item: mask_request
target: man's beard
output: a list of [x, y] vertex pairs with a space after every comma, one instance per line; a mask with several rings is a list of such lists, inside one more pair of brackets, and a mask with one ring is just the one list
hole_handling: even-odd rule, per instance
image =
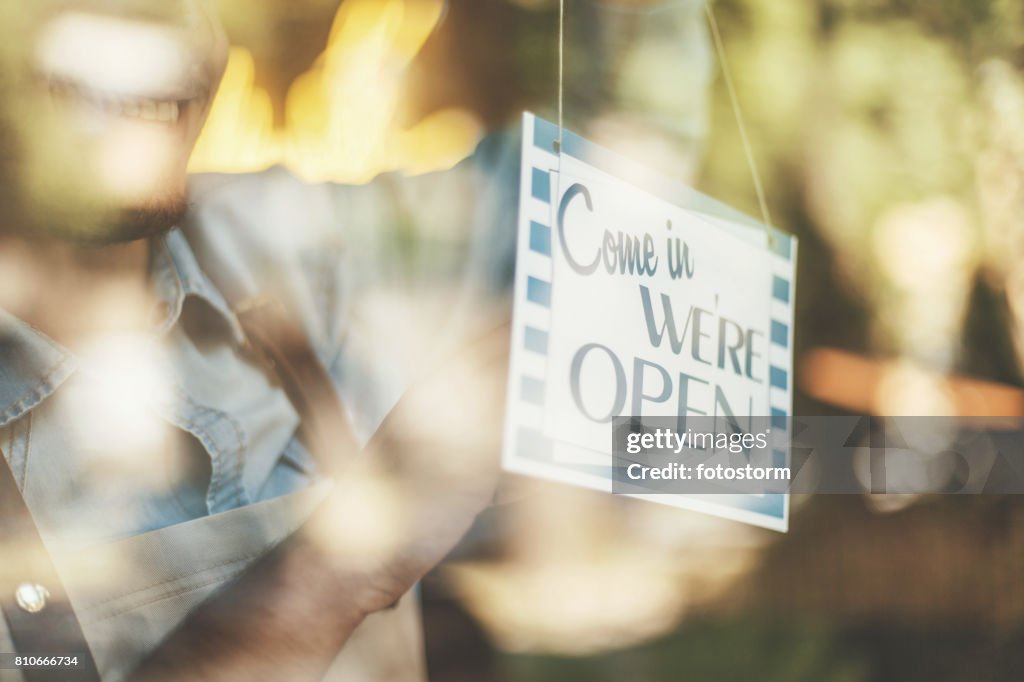
[[12, 187], [0, 188], [0, 198], [10, 198], [0, 208], [0, 235], [13, 233], [33, 238], [55, 239], [89, 247], [103, 247], [158, 236], [182, 224], [188, 212], [189, 205], [183, 193], [166, 194], [146, 205], [128, 207], [109, 205], [98, 208], [95, 204], [70, 215], [63, 210], [68, 207], [57, 201], [32, 208], [26, 206], [22, 196], [11, 196]]
[[158, 236], [182, 224], [188, 211], [188, 203], [183, 195], [156, 205], [146, 207], [122, 209], [110, 228], [98, 231], [90, 239], [88, 233], [83, 241], [96, 245], [108, 245]]

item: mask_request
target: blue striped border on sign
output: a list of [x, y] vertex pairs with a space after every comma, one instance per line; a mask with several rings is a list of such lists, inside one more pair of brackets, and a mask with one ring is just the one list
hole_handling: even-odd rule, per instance
[[530, 222], [530, 237], [529, 241], [530, 249], [535, 252], [545, 256], [551, 256], [551, 230], [549, 226], [533, 221]]
[[545, 385], [545, 381], [530, 377], [522, 377], [520, 387], [521, 396], [524, 401], [536, 405], [541, 405], [544, 403]]
[[532, 327], [526, 327], [525, 332], [524, 345], [526, 349], [536, 353], [546, 355], [548, 348], [548, 332]]
[[777, 230], [772, 230], [772, 246], [775, 253], [787, 261], [791, 259], [792, 253], [792, 237]]
[[771, 410], [771, 420], [772, 428], [781, 429], [787, 429], [787, 412], [785, 409], [773, 408]]
[[785, 323], [775, 320], [771, 320], [771, 341], [775, 344], [787, 348], [789, 344], [789, 328]]
[[778, 276], [773, 276], [772, 292], [773, 298], [781, 302], [786, 303], [790, 303], [790, 285], [788, 281]]
[[537, 199], [550, 204], [551, 191], [550, 172], [535, 168], [532, 170], [532, 196]]
[[785, 369], [774, 366], [770, 367], [770, 385], [775, 388], [786, 390], [788, 385], [788, 376]]
[[533, 277], [529, 277], [527, 283], [527, 297], [529, 301], [545, 307], [550, 307], [551, 301], [551, 283]]

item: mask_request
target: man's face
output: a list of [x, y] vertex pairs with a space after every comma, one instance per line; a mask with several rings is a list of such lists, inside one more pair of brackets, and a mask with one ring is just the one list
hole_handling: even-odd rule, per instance
[[0, 175], [0, 231], [18, 230], [88, 242], [107, 242], [131, 239], [172, 226], [184, 209], [186, 166], [226, 63], [226, 41], [214, 13], [213, 0], [34, 0], [0, 3]]

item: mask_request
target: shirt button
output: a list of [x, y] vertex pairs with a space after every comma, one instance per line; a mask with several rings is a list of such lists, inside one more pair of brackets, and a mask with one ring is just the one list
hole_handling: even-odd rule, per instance
[[23, 583], [16, 588], [15, 595], [17, 605], [24, 611], [31, 614], [39, 613], [46, 607], [47, 601], [50, 595], [48, 591], [44, 586], [33, 583]]

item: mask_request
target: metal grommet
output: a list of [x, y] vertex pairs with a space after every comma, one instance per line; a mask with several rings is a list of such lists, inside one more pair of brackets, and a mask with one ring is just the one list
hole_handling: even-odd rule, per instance
[[18, 606], [24, 611], [31, 614], [40, 613], [46, 606], [50, 594], [44, 586], [34, 583], [22, 583], [15, 589], [15, 599]]

